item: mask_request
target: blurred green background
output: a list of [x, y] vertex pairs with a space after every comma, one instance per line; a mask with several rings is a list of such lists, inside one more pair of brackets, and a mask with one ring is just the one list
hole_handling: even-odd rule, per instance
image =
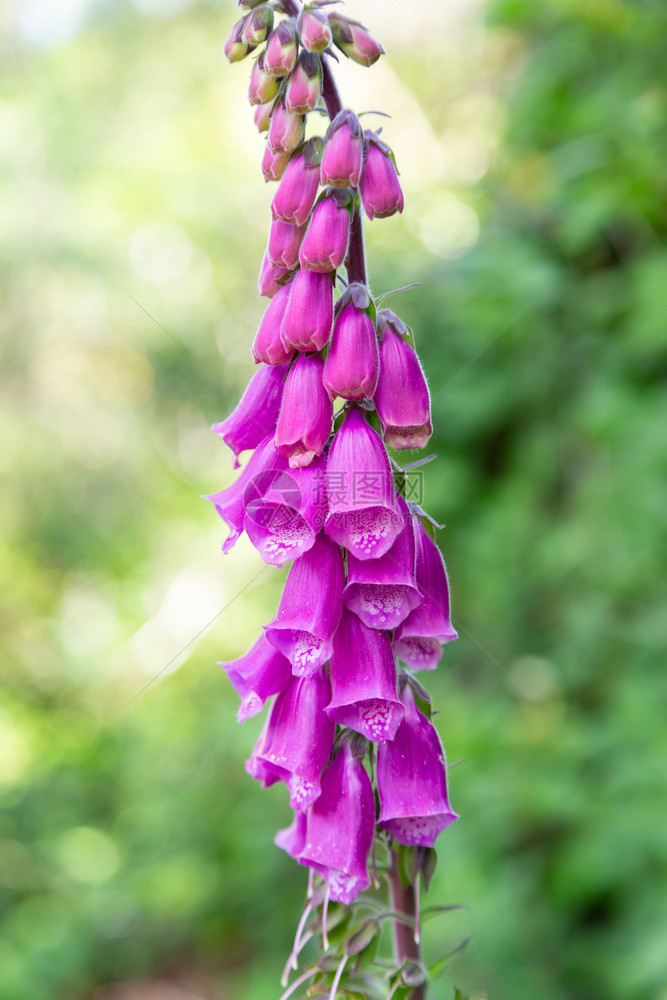
[[[272, 197], [259, 172], [261, 149], [244, 96], [249, 66], [227, 66], [220, 48], [234, 18], [231, 0], [6, 0], [0, 12], [1, 512], [2, 635], [0, 729], [0, 997], [4, 1000], [267, 1000], [278, 995], [277, 981], [299, 914], [306, 874], [271, 844], [290, 812], [282, 787], [262, 792], [242, 770], [260, 723], [235, 724], [236, 696], [214, 663], [243, 653], [275, 610], [285, 572], [265, 568], [245, 540], [222, 558], [223, 527], [201, 496], [233, 481], [229, 455], [207, 428], [230, 411], [251, 372], [249, 346], [263, 308], [254, 291]], [[442, 837], [431, 901], [467, 904], [428, 930], [427, 951], [475, 935], [452, 975], [463, 988], [504, 1000], [667, 1000], [667, 870], [665, 604], [667, 293], [664, 46], [667, 12], [663, 0], [422, 0], [348, 3], [383, 40], [390, 54], [371, 70], [341, 66], [343, 98], [356, 108], [388, 111], [384, 136], [395, 149], [408, 200], [404, 216], [367, 226], [374, 291], [422, 282], [388, 303], [413, 327], [433, 391], [436, 463], [428, 467], [425, 505], [441, 521], [460, 638], [429, 683], [450, 763], [452, 800], [462, 819]]]

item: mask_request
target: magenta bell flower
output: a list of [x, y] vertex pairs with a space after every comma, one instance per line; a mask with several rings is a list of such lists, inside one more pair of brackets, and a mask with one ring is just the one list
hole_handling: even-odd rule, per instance
[[369, 67], [374, 64], [385, 51], [380, 43], [358, 22], [332, 11], [329, 15], [329, 20], [335, 44], [344, 54], [359, 64]]
[[321, 52], [327, 49], [331, 43], [332, 36], [327, 17], [323, 11], [309, 10], [302, 10], [297, 21], [297, 27], [303, 47], [310, 52]]
[[288, 80], [285, 96], [285, 104], [288, 111], [304, 114], [315, 109], [320, 98], [322, 83], [322, 65], [319, 57], [313, 53], [305, 51], [300, 54], [297, 65]]
[[290, 270], [297, 266], [299, 256], [299, 251], [305, 231], [305, 226], [300, 227], [276, 218], [271, 224], [267, 251], [270, 261], [275, 265], [281, 265]]
[[270, 35], [264, 54], [264, 68], [266, 72], [277, 77], [281, 77], [290, 73], [296, 64], [297, 54], [296, 28], [293, 20], [281, 21]]
[[369, 219], [389, 217], [397, 212], [402, 213], [404, 206], [404, 197], [398, 178], [394, 157], [390, 148], [373, 132], [366, 132], [364, 144], [365, 148], [365, 157], [360, 182], [360, 193], [364, 208]]
[[246, 491], [253, 483], [267, 475], [284, 461], [275, 449], [272, 434], [257, 447], [243, 471], [232, 485], [215, 494], [206, 496], [215, 506], [217, 512], [230, 529], [230, 533], [221, 550], [226, 553], [231, 550], [243, 531], [246, 514]]
[[224, 44], [223, 49], [225, 55], [230, 63], [242, 60], [252, 49], [244, 39], [244, 30], [246, 19], [245, 17], [238, 21], [234, 26]]
[[415, 515], [413, 519], [416, 547], [416, 583], [425, 600], [396, 628], [393, 647], [395, 655], [415, 670], [435, 668], [441, 658], [443, 645], [458, 638], [450, 620], [449, 584], [443, 559], [438, 547], [429, 535], [420, 518]]
[[333, 406], [322, 383], [324, 364], [320, 354], [303, 354], [298, 357], [287, 376], [283, 402], [277, 422], [275, 443], [277, 451], [287, 459], [291, 468], [307, 467], [316, 456], [321, 453], [329, 439], [333, 416]]
[[[331, 900], [348, 905], [371, 884], [367, 870], [368, 858], [374, 834], [375, 812], [373, 789], [362, 760], [353, 756], [348, 739], [343, 737], [338, 754], [321, 777], [321, 793], [308, 812], [306, 825], [305, 842], [298, 855], [298, 861], [320, 873], [329, 886]], [[289, 837], [284, 830], [282, 841], [287, 848], [298, 845], [299, 831], [295, 830]]]
[[221, 662], [217, 664], [225, 670], [230, 681], [241, 699], [241, 704], [237, 713], [238, 722], [243, 722], [260, 712], [267, 698], [284, 690], [291, 681], [292, 677], [291, 665], [288, 659], [266, 640], [263, 634], [245, 655], [233, 661]]
[[254, 8], [251, 12], [245, 19], [243, 31], [243, 39], [249, 45], [255, 47], [265, 41], [267, 36], [271, 31], [273, 24], [273, 9], [267, 4], [260, 4]]
[[332, 441], [327, 468], [327, 487], [329, 495], [329, 513], [325, 522], [325, 530], [331, 539], [344, 547], [360, 560], [378, 558], [388, 551], [402, 528], [402, 518], [397, 502], [388, 456], [379, 435], [369, 426], [360, 408], [353, 406], [348, 409], [342, 425]]
[[279, 100], [276, 105], [271, 116], [268, 139], [268, 145], [275, 152], [291, 153], [294, 148], [300, 144], [303, 138], [304, 126], [304, 116], [294, 112], [288, 111], [283, 100]]
[[274, 432], [278, 420], [287, 370], [287, 364], [274, 366], [262, 365], [251, 380], [235, 410], [223, 421], [212, 426], [212, 430], [219, 435], [235, 455], [234, 468], [239, 468], [238, 456], [243, 451], [256, 448], [267, 435]]
[[288, 349], [284, 346], [281, 335], [281, 330], [284, 317], [289, 301], [291, 289], [289, 285], [284, 285], [278, 289], [268, 306], [261, 321], [252, 346], [252, 352], [256, 363], [264, 362], [268, 365], [281, 365], [290, 360], [294, 353], [293, 349]]
[[410, 448], [424, 448], [432, 432], [429, 390], [418, 358], [412, 347], [399, 333], [408, 329], [390, 310], [384, 310], [379, 313], [378, 329], [382, 337], [380, 349], [380, 376], [375, 396], [375, 404], [384, 429], [384, 439], [386, 444], [398, 450]]
[[274, 620], [265, 626], [266, 638], [291, 661], [293, 673], [298, 676], [310, 675], [331, 658], [332, 650], [332, 639], [342, 613], [342, 592], [345, 580], [343, 559], [340, 548], [320, 532], [311, 548], [294, 562], [288, 576], [278, 612]]
[[262, 164], [262, 171], [266, 182], [275, 181], [280, 180], [286, 169], [290, 156], [290, 151], [287, 152], [275, 150], [267, 143], [263, 157]]
[[262, 788], [267, 788], [279, 782], [281, 778], [273, 767], [265, 761], [259, 759], [259, 755], [266, 741], [270, 719], [267, 718], [261, 733], [254, 747], [250, 757], [245, 763], [245, 770], [247, 774], [257, 781], [261, 783]]
[[326, 509], [325, 471], [326, 463], [324, 456], [317, 458], [306, 468], [290, 470], [285, 459], [276, 453], [278, 463], [274, 463], [273, 471], [254, 477], [244, 491], [243, 498], [246, 504], [245, 531], [265, 562], [278, 566], [297, 558], [313, 546]]
[[302, 151], [292, 157], [279, 187], [273, 199], [271, 207], [273, 219], [279, 218], [297, 225], [302, 225], [307, 221], [316, 199], [319, 185], [320, 166], [319, 162], [322, 140], [309, 140]]
[[338, 396], [355, 400], [373, 397], [378, 381], [380, 358], [374, 324], [369, 315], [350, 300], [341, 310], [335, 322], [331, 342], [327, 356], [324, 371], [324, 384], [331, 398]]
[[271, 773], [285, 782], [290, 792], [290, 804], [293, 809], [305, 810], [320, 796], [320, 775], [330, 756], [334, 741], [335, 725], [326, 718], [324, 708], [329, 697], [330, 686], [326, 672], [321, 670], [307, 677], [294, 678], [278, 696], [272, 707], [262, 741], [256, 748], [255, 758], [263, 777]]
[[437, 836], [457, 819], [458, 815], [452, 810], [448, 798], [445, 756], [438, 734], [431, 722], [420, 712], [408, 681], [400, 696], [405, 709], [405, 718], [401, 723], [392, 742], [383, 742], [378, 746], [377, 761], [377, 776], [381, 807], [378, 824], [401, 844], [433, 848]]
[[328, 184], [333, 187], [356, 187], [359, 182], [362, 167], [363, 135], [359, 120], [355, 114], [348, 110], [342, 110], [334, 119], [327, 130], [321, 168], [321, 182], [323, 186]]
[[410, 513], [404, 500], [399, 495], [398, 502], [403, 520], [403, 527], [391, 548], [378, 559], [358, 560], [352, 553], [348, 553], [348, 582], [343, 594], [344, 605], [355, 613], [369, 628], [394, 630], [423, 600], [416, 584], [415, 573], [416, 556], [414, 535]]
[[332, 698], [326, 710], [329, 718], [360, 733], [373, 741], [393, 739], [405, 711], [396, 693], [396, 669], [387, 632], [367, 628], [355, 614], [344, 607], [337, 631], [334, 636], [331, 663]]
[[[350, 230], [350, 213], [346, 203], [342, 203], [335, 196], [336, 192], [331, 192], [328, 196], [319, 201], [314, 210], [299, 254], [301, 266], [319, 272], [327, 272], [336, 270], [344, 262], [348, 249]], [[345, 202], [349, 201], [349, 195], [345, 191]]]
[[267, 253], [265, 252], [258, 282], [258, 289], [260, 296], [272, 298], [284, 283], [284, 280], [290, 271], [282, 265], [276, 265], [272, 264]]
[[322, 274], [307, 270], [300, 270], [296, 274], [291, 286], [291, 293], [282, 324], [281, 334], [285, 350], [293, 348], [303, 351], [321, 351], [329, 340], [333, 319], [333, 282], [330, 274]]

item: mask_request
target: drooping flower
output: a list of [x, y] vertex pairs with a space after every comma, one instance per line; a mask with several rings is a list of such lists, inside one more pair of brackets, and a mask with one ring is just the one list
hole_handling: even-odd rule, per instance
[[416, 580], [418, 588], [424, 599], [397, 628], [394, 635], [393, 652], [410, 667], [416, 670], [435, 668], [441, 658], [443, 645], [458, 638], [451, 623], [450, 614], [449, 586], [444, 562], [438, 547], [429, 535], [420, 517], [413, 515], [416, 549]]
[[254, 8], [251, 12], [245, 19], [243, 30], [243, 39], [250, 46], [255, 47], [265, 41], [266, 37], [271, 31], [273, 23], [273, 9], [267, 4], [262, 3]]
[[380, 42], [371, 35], [360, 23], [335, 12], [330, 12], [329, 20], [334, 42], [343, 53], [357, 63], [369, 67], [374, 64], [385, 51]]
[[306, 467], [323, 450], [330, 436], [333, 416], [333, 407], [322, 382], [324, 364], [320, 353], [300, 355], [291, 368], [287, 377], [279, 416], [277, 422], [275, 443], [277, 451], [288, 459], [291, 468]]
[[250, 381], [237, 407], [224, 421], [212, 425], [212, 430], [219, 435], [235, 455], [234, 468], [239, 468], [238, 456], [243, 451], [256, 448], [268, 435], [275, 431], [281, 404], [287, 368], [286, 364], [274, 366], [262, 364]]
[[[324, 384], [332, 400], [336, 396], [351, 400], [370, 399], [374, 396], [378, 380], [380, 359], [374, 323], [364, 308], [364, 298], [360, 307], [355, 300], [345, 298], [343, 306], [336, 319], [324, 371]], [[365, 306], [369, 301], [367, 291], [360, 285], [349, 286], [347, 296], [355, 290], [365, 294]]]
[[315, 207], [305, 236], [301, 245], [299, 256], [301, 267], [320, 272], [329, 272], [337, 269], [344, 261], [348, 250], [350, 227], [350, 212], [348, 206], [351, 200], [349, 192], [340, 192], [341, 196], [334, 190], [321, 200]]
[[274, 646], [270, 644], [263, 633], [246, 654], [238, 659], [219, 663], [226, 673], [230, 681], [241, 699], [241, 704], [237, 713], [238, 721], [243, 722], [260, 712], [267, 699], [285, 689], [292, 679], [292, 669], [289, 660]]
[[275, 152], [289, 153], [302, 142], [304, 127], [304, 116], [295, 112], [287, 110], [284, 100], [279, 99], [272, 113], [269, 129], [268, 142], [269, 147]]
[[303, 849], [306, 840], [307, 814], [297, 809], [294, 813], [293, 822], [289, 827], [279, 830], [274, 837], [274, 841], [277, 846], [284, 850], [292, 857], [296, 859]]
[[352, 611], [370, 628], [393, 630], [423, 601], [416, 584], [415, 571], [415, 545], [413, 528], [410, 513], [404, 500], [399, 495], [398, 502], [403, 522], [403, 527], [390, 549], [380, 558], [368, 560], [358, 560], [352, 553], [348, 553], [348, 582], [343, 594], [344, 604]]
[[347, 411], [342, 425], [333, 439], [330, 449], [326, 475], [329, 500], [329, 513], [325, 522], [325, 529], [330, 538], [346, 548], [359, 559], [371, 559], [380, 557], [389, 550], [402, 527], [402, 518], [398, 504], [388, 457], [380, 437], [369, 425], [360, 409], [353, 405]]
[[404, 713], [403, 707], [397, 696], [395, 663], [387, 633], [369, 628], [352, 612], [344, 608], [334, 637], [331, 664], [332, 699], [326, 710], [329, 718], [360, 733], [373, 741], [393, 739]]
[[432, 724], [418, 708], [410, 684], [406, 682], [401, 693], [401, 700], [405, 708], [405, 717], [398, 729], [392, 742], [383, 742], [378, 746], [377, 761], [377, 777], [381, 806], [378, 824], [400, 843], [431, 848], [439, 834], [459, 817], [451, 808], [448, 796], [445, 755], [437, 732]]
[[285, 689], [278, 694], [271, 710], [261, 743], [255, 747], [255, 759], [263, 775], [270, 774], [285, 782], [290, 791], [290, 804], [293, 809], [305, 810], [320, 796], [320, 775], [329, 758], [333, 745], [335, 726], [323, 713], [329, 694], [329, 682], [325, 671], [320, 670], [307, 677], [293, 677]]
[[321, 52], [327, 49], [331, 43], [332, 37], [327, 16], [323, 11], [302, 9], [297, 22], [297, 27], [301, 41], [305, 49], [311, 52]]
[[[271, 117], [276, 101], [274, 100], [256, 106], [254, 111], [253, 118], [257, 130], [260, 134], [268, 131]], [[269, 165], [266, 152], [265, 153], [262, 168], [266, 180], [273, 179], [266, 176], [266, 170]], [[278, 154], [273, 154], [277, 161]]]
[[[321, 793], [308, 811], [304, 843], [298, 854], [299, 862], [312, 868], [323, 876], [329, 887], [331, 900], [348, 905], [370, 885], [367, 866], [375, 824], [373, 789], [362, 760], [353, 755], [348, 738], [343, 738], [338, 754], [321, 777]], [[296, 829], [291, 836], [282, 837], [286, 849], [297, 846], [300, 832]]]
[[404, 206], [404, 196], [398, 179], [396, 167], [392, 151], [374, 132], [365, 132], [364, 143], [365, 154], [360, 182], [360, 193], [363, 205], [369, 219], [389, 217], [397, 212], [402, 213]]
[[[274, 150], [269, 143], [267, 143], [262, 162], [262, 169], [264, 177], [267, 182], [280, 180], [284, 173], [289, 161], [290, 151]], [[265, 104], [262, 108], [267, 107]]]
[[407, 333], [407, 328], [390, 310], [384, 310], [379, 314], [378, 328], [382, 336], [380, 351], [380, 376], [375, 396], [375, 403], [384, 431], [384, 440], [390, 446], [398, 450], [425, 447], [432, 432], [429, 390], [418, 358], [412, 347], [400, 334]]
[[280, 22], [271, 34], [266, 47], [264, 57], [264, 67], [266, 72], [277, 77], [282, 77], [291, 72], [295, 65], [297, 57], [297, 49], [296, 28], [293, 20], [286, 20]]
[[230, 63], [242, 60], [252, 49], [244, 39], [244, 30], [246, 18], [243, 18], [235, 24], [224, 44], [223, 51]]
[[331, 275], [318, 273], [311, 270], [299, 270], [291, 283], [289, 300], [283, 319], [281, 334], [286, 350], [294, 348], [303, 351], [321, 351], [329, 340], [333, 319], [333, 284]]
[[278, 289], [268, 306], [261, 321], [252, 346], [252, 352], [256, 363], [264, 362], [268, 365], [283, 365], [293, 357], [294, 350], [285, 348], [281, 335], [282, 323], [289, 303], [291, 288], [289, 284], [285, 284]]
[[252, 105], [261, 105], [273, 100], [277, 94], [280, 86], [278, 78], [266, 72], [264, 65], [264, 54], [262, 53], [254, 63], [251, 75], [248, 94], [249, 100]]
[[294, 675], [305, 676], [311, 674], [331, 658], [332, 650], [332, 639], [339, 622], [342, 609], [342, 592], [344, 584], [344, 565], [340, 549], [321, 532], [309, 550], [294, 562], [287, 579], [276, 618], [264, 627], [268, 641], [283, 653], [291, 662]]
[[253, 484], [267, 476], [272, 476], [277, 465], [286, 462], [276, 452], [272, 433], [257, 447], [243, 471], [232, 485], [217, 493], [204, 497], [213, 503], [217, 512], [230, 529], [230, 533], [221, 550], [225, 553], [229, 552], [243, 532], [246, 515], [247, 501], [247, 490], [253, 488]]
[[262, 265], [258, 282], [258, 289], [260, 296], [272, 298], [285, 282], [284, 280], [289, 273], [289, 269], [281, 265], [275, 265], [271, 262], [267, 253], [265, 253], [263, 258]]
[[271, 223], [267, 251], [269, 259], [274, 265], [278, 264], [290, 270], [297, 266], [299, 256], [299, 251], [306, 227], [299, 227], [280, 219], [276, 219]]
[[273, 218], [279, 218], [297, 225], [302, 225], [307, 221], [316, 199], [319, 183], [322, 140], [318, 138], [309, 140], [300, 152], [292, 156], [271, 205]]
[[290, 76], [285, 93], [285, 104], [288, 111], [297, 112], [303, 114], [313, 110], [317, 106], [320, 96], [322, 84], [322, 67], [320, 58], [314, 53], [303, 51], [300, 56], [296, 67]]
[[333, 120], [327, 130], [321, 168], [321, 184], [336, 187], [356, 187], [359, 183], [362, 163], [363, 143], [363, 134], [359, 120], [355, 114], [348, 110], [342, 110]]
[[271, 564], [280, 565], [297, 558], [311, 548], [321, 527], [326, 507], [326, 483], [325, 476], [326, 460], [322, 455], [305, 468], [290, 469], [285, 459], [276, 453], [278, 461], [271, 471], [252, 479], [244, 492], [246, 515], [243, 523], [246, 533], [264, 561]]

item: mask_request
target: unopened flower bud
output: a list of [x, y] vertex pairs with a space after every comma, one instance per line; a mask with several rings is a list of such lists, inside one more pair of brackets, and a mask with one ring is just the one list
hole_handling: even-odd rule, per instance
[[304, 50], [300, 56], [297, 64], [288, 81], [285, 96], [285, 103], [288, 111], [304, 113], [314, 110], [318, 103], [320, 97], [322, 85], [322, 65], [318, 55]]
[[264, 42], [267, 36], [271, 31], [273, 23], [273, 11], [271, 7], [266, 4], [261, 4], [252, 10], [252, 12], [246, 18], [243, 31], [243, 37], [247, 44], [252, 46], [256, 46]]
[[304, 116], [287, 110], [283, 100], [279, 100], [273, 112], [269, 128], [268, 144], [275, 151], [289, 152], [302, 142], [304, 130]]
[[299, 249], [304, 236], [305, 226], [299, 227], [278, 218], [271, 223], [268, 246], [268, 256], [273, 264], [281, 264], [289, 270], [297, 265], [299, 257]]
[[373, 132], [366, 132], [364, 138], [365, 155], [360, 182], [360, 194], [366, 213], [371, 220], [376, 217], [384, 218], [404, 210], [404, 197], [398, 178], [394, 157], [390, 148]]
[[353, 302], [349, 301], [339, 314], [335, 322], [330, 346], [327, 356], [324, 373], [324, 384], [331, 398], [338, 396], [347, 399], [373, 398], [378, 381], [379, 365], [379, 354], [374, 324], [369, 315]]
[[265, 51], [265, 61], [264, 65], [266, 72], [278, 77], [282, 77], [291, 72], [296, 63], [297, 55], [297, 48], [296, 27], [294, 21], [288, 20], [280, 23], [270, 36]]
[[297, 24], [301, 41], [304, 48], [312, 52], [320, 52], [326, 50], [332, 42], [332, 35], [327, 16], [324, 12], [317, 10], [307, 10], [303, 9], [299, 17]]
[[291, 468], [306, 467], [322, 451], [329, 439], [333, 416], [332, 404], [323, 385], [323, 360], [319, 353], [300, 354], [288, 374], [280, 413], [277, 423], [275, 442], [276, 450], [288, 460]]
[[279, 80], [275, 77], [265, 72], [264, 65], [264, 54], [262, 53], [254, 64], [252, 69], [248, 94], [251, 105], [262, 105], [273, 100], [276, 96], [280, 87]]
[[271, 146], [267, 143], [262, 163], [262, 171], [266, 182], [279, 180], [283, 175], [290, 157], [290, 153], [280, 150], [273, 150]]
[[254, 121], [257, 128], [258, 132], [262, 133], [268, 131], [275, 103], [270, 101], [264, 104], [260, 104], [256, 106], [254, 114]]
[[425, 447], [432, 432], [429, 390], [418, 358], [412, 347], [399, 333], [408, 330], [390, 310], [382, 310], [378, 321], [380, 331], [384, 333], [380, 349], [380, 376], [375, 397], [376, 408], [384, 429], [384, 439], [386, 444], [398, 450]]
[[275, 295], [284, 282], [284, 278], [289, 274], [289, 269], [280, 264], [273, 264], [269, 258], [268, 252], [265, 252], [258, 282], [258, 287], [259, 295], [271, 298]]
[[290, 285], [285, 285], [280, 288], [269, 304], [260, 323], [252, 348], [252, 352], [256, 363], [263, 362], [270, 365], [280, 365], [291, 359], [294, 351], [284, 347], [281, 337], [281, 327], [290, 296]]
[[363, 147], [363, 135], [359, 120], [353, 112], [343, 109], [334, 119], [327, 130], [321, 168], [321, 184], [336, 187], [358, 186], [361, 171]]
[[306, 235], [301, 246], [299, 257], [302, 267], [321, 272], [336, 270], [344, 261], [348, 250], [350, 226], [350, 213], [344, 198], [336, 198], [338, 194], [344, 195], [348, 193], [333, 191], [316, 205], [311, 218]]
[[322, 143], [322, 139], [311, 139], [305, 146], [303, 151], [292, 157], [271, 206], [273, 218], [280, 218], [285, 221], [300, 225], [307, 221], [317, 196], [320, 171], [319, 155]]
[[242, 60], [251, 50], [250, 46], [244, 39], [244, 29], [246, 18], [243, 18], [234, 25], [224, 45], [223, 50], [225, 55], [230, 63]]
[[238, 0], [238, 6], [243, 9], [247, 9], [249, 10], [258, 6], [264, 1], [262, 0]]
[[329, 340], [333, 319], [333, 282], [330, 274], [322, 274], [309, 270], [299, 270], [291, 284], [290, 300], [285, 313], [281, 333], [286, 350], [293, 348], [304, 351], [321, 351]]
[[373, 65], [385, 51], [380, 42], [371, 35], [361, 24], [338, 13], [329, 13], [329, 20], [334, 42], [343, 53], [354, 61], [367, 67]]

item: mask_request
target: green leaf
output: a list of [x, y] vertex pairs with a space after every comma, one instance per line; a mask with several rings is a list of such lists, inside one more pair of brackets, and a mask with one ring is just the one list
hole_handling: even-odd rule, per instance
[[466, 938], [450, 952], [438, 960], [429, 967], [429, 978], [433, 980], [439, 978], [444, 972], [447, 967], [459, 953], [464, 950], [471, 938], [470, 936]]

